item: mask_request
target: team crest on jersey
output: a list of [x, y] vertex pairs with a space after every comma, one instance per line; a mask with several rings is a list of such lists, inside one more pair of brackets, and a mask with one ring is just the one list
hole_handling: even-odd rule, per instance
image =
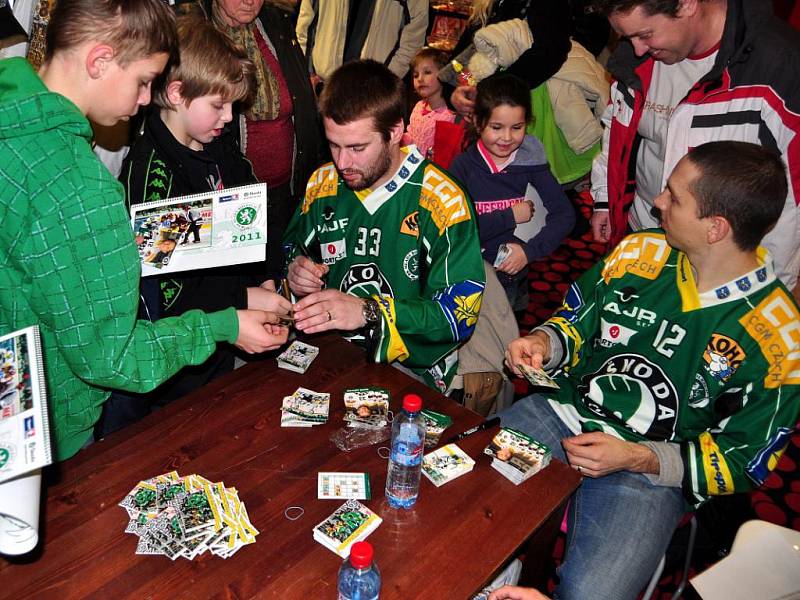
[[331, 265], [347, 256], [346, 247], [346, 241], [343, 239], [333, 241], [320, 243], [320, 249], [322, 261], [325, 265]]
[[415, 211], [403, 218], [400, 228], [400, 233], [417, 237], [419, 236], [419, 225], [418, 221], [419, 217], [419, 211]]
[[713, 333], [703, 356], [706, 363], [706, 369], [717, 380], [723, 382], [727, 382], [735, 373], [738, 368], [746, 357], [746, 353], [738, 343], [728, 336], [718, 333]]
[[403, 268], [406, 275], [410, 280], [415, 281], [419, 278], [418, 263], [418, 249], [413, 249], [407, 253], [403, 261]]
[[360, 264], [352, 265], [340, 283], [340, 290], [345, 293], [361, 297], [369, 297], [376, 295], [394, 297], [393, 290], [388, 280], [383, 274], [378, 266], [374, 263]]
[[690, 390], [688, 403], [691, 408], [702, 408], [708, 405], [710, 401], [709, 389], [704, 377], [699, 373], [695, 374], [695, 379]]
[[588, 409], [601, 417], [612, 420], [650, 439], [667, 440], [672, 438], [678, 415], [678, 394], [672, 382], [658, 365], [641, 355], [629, 353], [612, 356], [595, 372], [583, 377], [578, 389], [582, 401]]

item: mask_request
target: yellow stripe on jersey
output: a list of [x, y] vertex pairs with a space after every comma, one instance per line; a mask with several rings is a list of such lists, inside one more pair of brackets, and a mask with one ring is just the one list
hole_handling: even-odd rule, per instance
[[800, 384], [800, 318], [797, 308], [783, 288], [779, 287], [774, 290], [752, 310], [744, 315], [739, 322], [751, 337], [757, 341], [766, 360], [770, 364], [763, 386], [768, 389], [779, 387], [783, 384]]
[[725, 495], [734, 493], [734, 485], [730, 471], [724, 457], [716, 443], [712, 435], [708, 432], [704, 432], [699, 437], [704, 471], [707, 484], [707, 491], [709, 495]]
[[302, 213], [306, 214], [315, 200], [336, 195], [338, 183], [338, 173], [333, 163], [328, 163], [315, 171], [310, 178], [308, 182], [304, 199], [301, 208]]
[[655, 280], [666, 263], [670, 253], [670, 248], [666, 241], [664, 234], [647, 232], [630, 235], [622, 240], [606, 260], [602, 276], [607, 285], [610, 280], [620, 278], [629, 273], [651, 280]]
[[574, 347], [570, 362], [570, 367], [575, 367], [580, 359], [580, 351], [583, 341], [577, 331], [568, 320], [562, 317], [553, 317], [548, 320], [548, 323], [556, 327], [573, 340]]
[[419, 205], [429, 211], [435, 224], [438, 228], [440, 236], [449, 227], [457, 223], [471, 220], [471, 215], [467, 199], [460, 187], [445, 173], [432, 164], [428, 164], [425, 168]]
[[702, 306], [696, 283], [691, 265], [685, 254], [680, 253], [678, 259], [678, 263], [676, 271], [676, 282], [682, 301], [682, 311], [687, 312], [698, 309]]
[[386, 362], [390, 363], [395, 360], [404, 361], [410, 354], [397, 328], [397, 317], [393, 298], [387, 296], [383, 296], [374, 295], [373, 298], [377, 301], [383, 316], [389, 336], [388, 343], [386, 347]]

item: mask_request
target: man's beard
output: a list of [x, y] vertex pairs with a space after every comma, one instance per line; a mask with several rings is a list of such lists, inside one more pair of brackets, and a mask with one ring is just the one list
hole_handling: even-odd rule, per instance
[[361, 191], [370, 187], [378, 180], [386, 174], [392, 164], [392, 159], [388, 143], [384, 143], [382, 150], [373, 164], [364, 171], [353, 169], [347, 169], [347, 173], [357, 173], [361, 175], [361, 180], [353, 183], [345, 182], [353, 191]]

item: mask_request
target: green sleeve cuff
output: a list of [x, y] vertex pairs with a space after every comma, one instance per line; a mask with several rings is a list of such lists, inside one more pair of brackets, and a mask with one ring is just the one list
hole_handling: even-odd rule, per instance
[[239, 331], [239, 325], [237, 312], [235, 308], [231, 307], [224, 310], [211, 313], [207, 313], [213, 334], [214, 340], [218, 342], [223, 341], [233, 344], [238, 337]]

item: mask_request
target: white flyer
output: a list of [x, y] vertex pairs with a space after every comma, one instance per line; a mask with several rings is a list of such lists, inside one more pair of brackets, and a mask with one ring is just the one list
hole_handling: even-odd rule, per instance
[[0, 337], [0, 483], [50, 464], [52, 460], [49, 425], [41, 349], [37, 327], [33, 326]]
[[188, 196], [172, 198], [131, 206], [132, 226], [142, 265], [142, 277], [260, 261], [265, 260], [267, 237], [267, 185], [262, 183]]

